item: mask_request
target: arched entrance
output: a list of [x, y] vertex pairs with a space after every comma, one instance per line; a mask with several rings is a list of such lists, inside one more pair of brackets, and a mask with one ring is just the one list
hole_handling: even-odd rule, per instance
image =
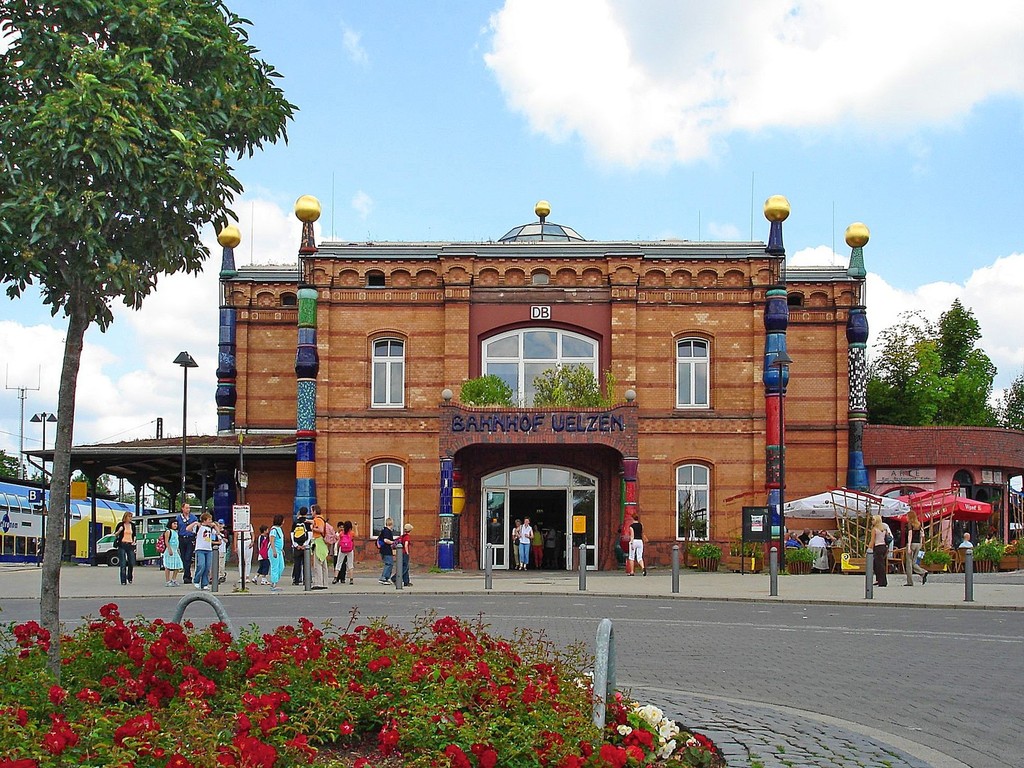
[[[489, 546], [492, 553], [494, 569], [506, 570], [513, 566], [515, 559], [511, 534], [516, 519], [530, 518], [533, 525], [542, 531], [542, 557], [540, 563], [531, 563], [531, 567], [552, 570], [572, 570], [578, 567], [579, 544], [584, 542], [587, 569], [597, 569], [598, 513], [598, 480], [594, 476], [565, 467], [548, 465], [527, 465], [508, 468], [484, 477], [481, 483], [481, 548], [481, 569]], [[573, 531], [585, 527], [585, 532], [574, 537]]]

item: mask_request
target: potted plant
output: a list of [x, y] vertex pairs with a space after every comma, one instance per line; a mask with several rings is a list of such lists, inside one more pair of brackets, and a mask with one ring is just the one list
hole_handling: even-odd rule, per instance
[[690, 552], [691, 556], [696, 559], [698, 569], [702, 571], [717, 571], [721, 558], [721, 549], [717, 545], [709, 543], [703, 543], [691, 547]]
[[999, 564], [999, 570], [1004, 571], [1012, 571], [1024, 568], [1024, 538], [1019, 538], [1005, 547], [1004, 552]]
[[974, 570], [980, 573], [991, 572], [996, 569], [1003, 556], [1004, 546], [1001, 541], [993, 540], [976, 544], [973, 550]]
[[921, 563], [922, 567], [931, 573], [942, 572], [947, 570], [952, 562], [952, 558], [950, 554], [943, 550], [926, 550], [922, 558]]
[[789, 574], [793, 575], [810, 573], [811, 567], [815, 559], [815, 553], [808, 548], [785, 548], [785, 559], [786, 569]]
[[754, 542], [744, 542], [740, 539], [733, 539], [730, 543], [728, 556], [723, 556], [722, 563], [727, 569], [737, 572], [743, 571], [753, 573], [762, 570], [762, 547]]

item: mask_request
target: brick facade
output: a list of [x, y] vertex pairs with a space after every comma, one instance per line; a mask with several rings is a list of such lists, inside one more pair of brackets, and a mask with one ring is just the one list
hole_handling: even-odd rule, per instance
[[[332, 520], [353, 519], [370, 540], [370, 468], [383, 460], [402, 466], [405, 519], [415, 524], [420, 546], [413, 559], [429, 565], [438, 533], [439, 461], [454, 456], [468, 500], [458, 526], [461, 567], [477, 568], [481, 536], [481, 480], [493, 472], [528, 464], [571, 468], [598, 479], [598, 567], [612, 567], [621, 512], [620, 481], [623, 457], [639, 457], [638, 499], [655, 563], [666, 563], [676, 538], [676, 467], [701, 464], [710, 470], [710, 539], [723, 542], [739, 535], [741, 506], [765, 503], [764, 303], [766, 290], [779, 281], [780, 260], [758, 243], [582, 242], [320, 244], [318, 252], [301, 259], [303, 280], [318, 289], [317, 482], [319, 501]], [[450, 413], [457, 411], [460, 384], [482, 374], [482, 341], [496, 334], [528, 327], [576, 332], [599, 344], [598, 366], [616, 377], [616, 401], [632, 388], [637, 399], [608, 412], [626, 415], [627, 430], [613, 434], [578, 432], [504, 435], [503, 440], [475, 440], [451, 432]], [[789, 351], [794, 360], [786, 404], [788, 499], [844, 484], [847, 460], [847, 348], [844, 326], [858, 287], [842, 270], [824, 270], [805, 277], [791, 272], [787, 284], [790, 297]], [[225, 281], [225, 297], [238, 311], [237, 430], [294, 430], [296, 409], [295, 362], [297, 274], [283, 280], [284, 269], [253, 266]], [[707, 341], [710, 351], [710, 402], [707, 408], [676, 408], [676, 342], [686, 337]], [[372, 408], [373, 343], [386, 337], [404, 344], [404, 402], [400, 408]], [[249, 489], [255, 521], [289, 510], [284, 498], [294, 485], [294, 468], [280, 467]], [[533, 307], [548, 307], [548, 319], [530, 320]], [[456, 393], [451, 405], [441, 399], [446, 387]]]

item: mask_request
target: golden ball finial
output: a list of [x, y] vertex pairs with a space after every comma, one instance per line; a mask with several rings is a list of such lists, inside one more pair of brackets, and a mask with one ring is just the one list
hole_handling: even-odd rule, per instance
[[546, 200], [538, 201], [535, 206], [535, 214], [540, 218], [545, 218], [549, 215], [551, 210], [550, 205]]
[[855, 222], [847, 227], [845, 231], [845, 240], [848, 246], [852, 248], [864, 247], [870, 239], [870, 232], [867, 226], [860, 222]]
[[318, 199], [310, 195], [303, 195], [295, 203], [294, 211], [297, 218], [304, 223], [308, 223], [317, 221], [321, 213], [321, 205]]
[[241, 236], [240, 231], [236, 225], [226, 225], [219, 233], [217, 237], [218, 243], [223, 247], [233, 248], [238, 246], [241, 241]]
[[764, 204], [764, 214], [766, 219], [771, 222], [780, 222], [784, 221], [788, 218], [790, 211], [790, 204], [786, 197], [779, 195], [773, 195], [766, 200]]

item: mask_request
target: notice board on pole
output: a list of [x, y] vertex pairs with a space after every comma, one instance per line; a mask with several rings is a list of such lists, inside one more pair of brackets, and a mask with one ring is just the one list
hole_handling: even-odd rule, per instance
[[770, 523], [769, 506], [744, 506], [742, 510], [743, 540], [753, 542], [767, 542], [772, 540]]
[[236, 505], [232, 505], [232, 530], [236, 531], [247, 530], [250, 524], [250, 505]]

